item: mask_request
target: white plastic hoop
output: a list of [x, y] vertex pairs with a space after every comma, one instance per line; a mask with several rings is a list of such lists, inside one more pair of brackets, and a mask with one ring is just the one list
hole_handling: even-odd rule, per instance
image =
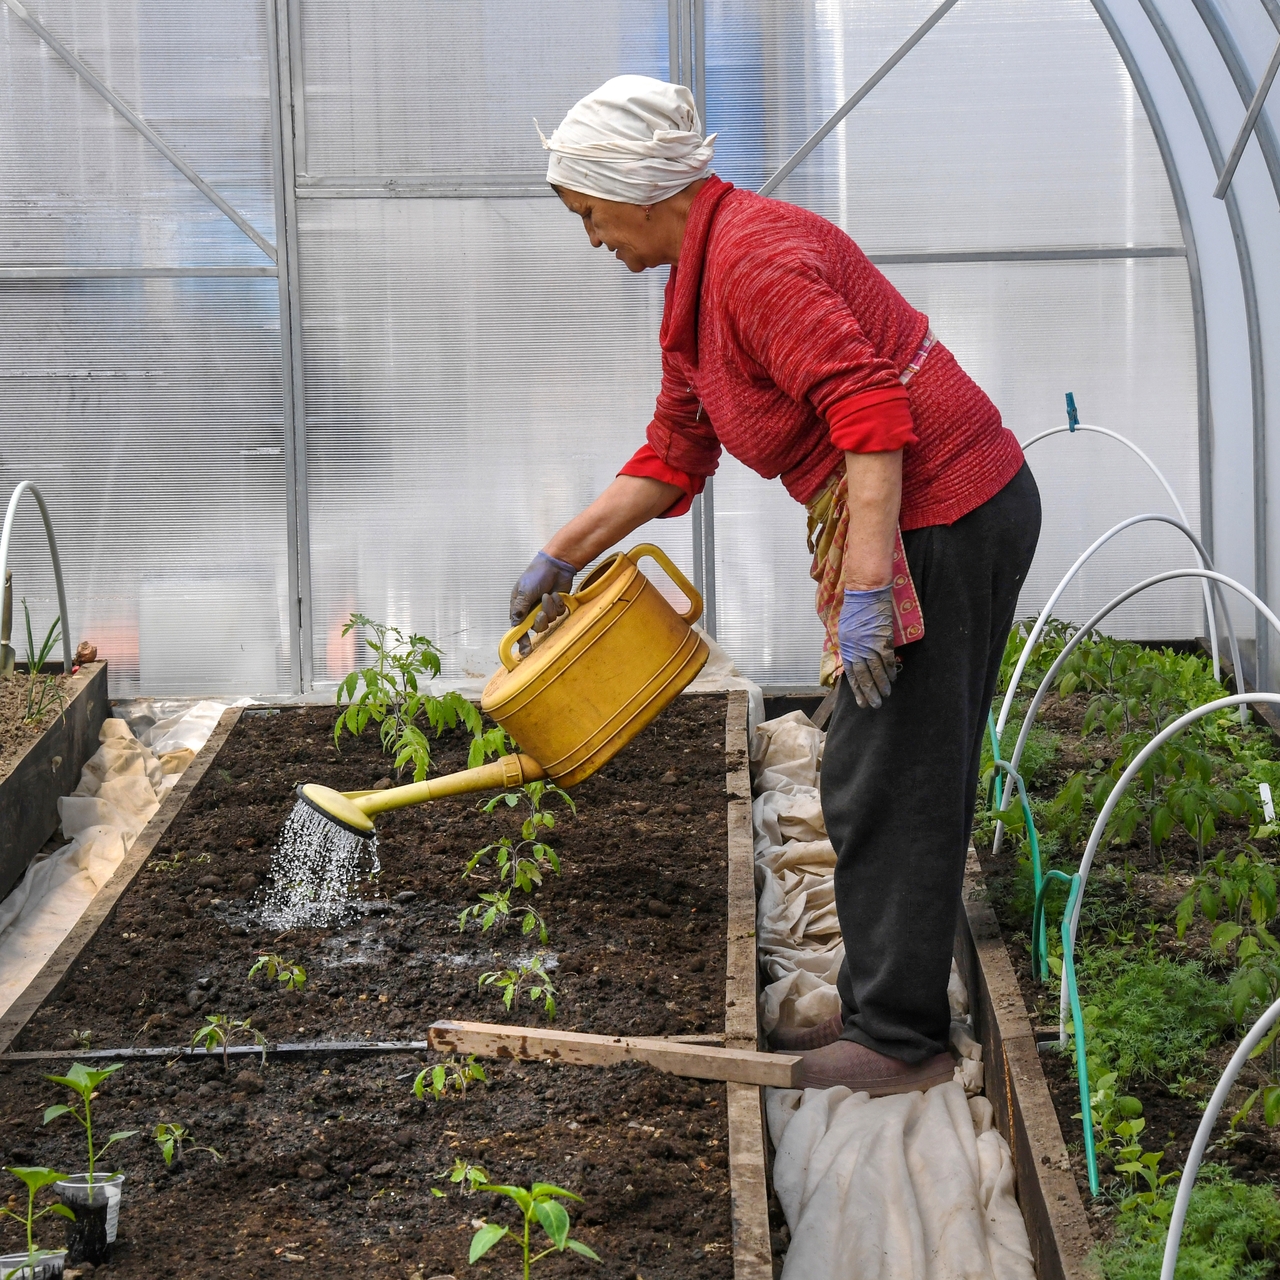
[[37, 503], [44, 525], [52, 561], [58, 598], [61, 623], [64, 670], [69, 676], [73, 664], [70, 640], [69, 618], [59, 556], [50, 516], [42, 494], [32, 481], [20, 481], [10, 496], [2, 531], [0, 533], [0, 591], [2, 591], [6, 573], [9, 544], [19, 502], [24, 492], [29, 492]]

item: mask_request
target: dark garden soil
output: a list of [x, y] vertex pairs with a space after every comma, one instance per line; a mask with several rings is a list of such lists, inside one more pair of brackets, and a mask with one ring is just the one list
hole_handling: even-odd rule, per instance
[[[383, 815], [378, 822], [381, 871], [347, 926], [276, 933], [262, 929], [254, 910], [269, 876], [272, 845], [304, 779], [348, 790], [377, 785], [391, 770], [372, 733], [334, 748], [332, 708], [246, 712], [97, 939], [78, 958], [75, 980], [40, 1009], [13, 1048], [72, 1048], [72, 1032], [90, 1031], [94, 1046], [186, 1044], [208, 1013], [248, 1018], [271, 1039], [422, 1039], [436, 1018], [544, 1025], [546, 1015], [526, 1001], [509, 1011], [478, 975], [542, 950], [557, 990], [556, 1027], [651, 1036], [723, 1030], [727, 906], [724, 696], [680, 697], [645, 733], [573, 793], [578, 816], [559, 810], [551, 838], [564, 867], [529, 898], [546, 919], [550, 944], [537, 948], [519, 935], [457, 931], [458, 913], [497, 882], [494, 873], [461, 879], [467, 856], [504, 834], [518, 838], [520, 810], [481, 813], [473, 796]], [[357, 1273], [384, 1257], [395, 1275], [463, 1273], [472, 1217], [500, 1216], [489, 1197], [463, 1198], [452, 1184], [430, 1181], [461, 1155], [506, 1181], [544, 1179], [587, 1195], [578, 1234], [609, 1260], [605, 1269], [565, 1258], [541, 1263], [547, 1274], [713, 1277], [732, 1274], [723, 1089], [626, 1066], [608, 1071], [508, 1064], [494, 1067], [492, 1088], [473, 1087], [464, 1102], [420, 1103], [408, 1092], [418, 1063], [399, 1057], [271, 1062], [261, 1080], [234, 1063], [229, 1085], [217, 1065], [129, 1065], [104, 1089], [142, 1129], [176, 1119], [229, 1158], [217, 1171], [198, 1153], [182, 1175], [166, 1177], [154, 1142], [134, 1139], [120, 1163], [131, 1176], [127, 1236], [116, 1274], [200, 1276], [287, 1274], [292, 1253], [319, 1275]], [[39, 1128], [39, 1109], [59, 1099], [34, 1068], [14, 1065], [0, 1089], [0, 1162], [74, 1163], [70, 1136]], [[307, 968], [302, 993], [247, 974], [257, 955], [271, 951]], [[433, 744], [433, 773], [465, 768], [466, 738], [447, 733]], [[465, 1274], [512, 1274], [509, 1259]], [[114, 1130], [125, 1123], [118, 1111], [99, 1122]]]
[[[28, 681], [25, 673], [20, 671], [14, 675], [0, 678], [0, 781], [11, 772], [27, 749], [37, 740], [60, 713], [61, 705], [51, 690], [46, 697], [46, 705], [42, 714], [30, 722], [26, 720]], [[59, 674], [54, 677], [55, 688], [64, 693], [73, 680], [72, 676]], [[37, 688], [36, 697], [38, 702], [40, 692]]]
[[[1210, 926], [1198, 914], [1182, 939], [1177, 938], [1175, 910], [1197, 873], [1196, 843], [1179, 827], [1159, 849], [1151, 850], [1143, 827], [1129, 846], [1100, 848], [1087, 886], [1088, 901], [1106, 917], [1113, 938], [1082, 926], [1078, 947], [1125, 945], [1151, 938], [1152, 955], [1199, 961], [1212, 976], [1225, 981], [1233, 967], [1209, 949]], [[1228, 1026], [1223, 1042], [1208, 1051], [1203, 1069], [1176, 1094], [1160, 1080], [1133, 1078], [1126, 1089], [1143, 1102], [1145, 1148], [1166, 1150], [1161, 1172], [1182, 1168], [1209, 1097], [1238, 1042], [1238, 1033]], [[1017, 842], [1006, 838], [998, 857], [975, 833], [975, 844], [1012, 966], [1017, 974], [1028, 1013], [1036, 1027], [1057, 1029], [1059, 989], [1056, 977], [1046, 984], [1034, 980], [1030, 958], [1030, 919], [1014, 898], [1020, 875]], [[1090, 1197], [1081, 1128], [1079, 1087], [1072, 1057], [1049, 1048], [1040, 1057], [1094, 1236], [1100, 1240], [1110, 1238], [1112, 1216], [1120, 1194], [1111, 1161], [1100, 1153], [1098, 1164], [1104, 1195]], [[1080, 738], [1089, 696], [1079, 692], [1063, 700], [1052, 694], [1041, 708], [1036, 722], [1059, 735], [1059, 752], [1028, 788], [1032, 800], [1051, 801], [1073, 773], [1099, 760], [1110, 765], [1117, 751], [1100, 733]], [[1280, 1132], [1261, 1124], [1260, 1109], [1239, 1126], [1234, 1142], [1221, 1142], [1227, 1120], [1261, 1081], [1247, 1065], [1223, 1110], [1207, 1159], [1230, 1166], [1237, 1179], [1260, 1183], [1280, 1182]], [[1248, 823], [1222, 817], [1206, 857], [1249, 838]], [[1073, 854], [1059, 858], [1058, 866], [1074, 871], [1093, 823], [1086, 820]], [[1049, 916], [1051, 933], [1059, 927], [1061, 903]], [[1253, 842], [1264, 851], [1271, 849], [1271, 841]]]

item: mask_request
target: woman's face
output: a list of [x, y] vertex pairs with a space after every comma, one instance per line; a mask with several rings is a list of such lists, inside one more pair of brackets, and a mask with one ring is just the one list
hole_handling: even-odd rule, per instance
[[672, 263], [675, 259], [670, 256], [669, 236], [663, 236], [663, 223], [657, 217], [647, 217], [643, 206], [612, 201], [562, 188], [557, 188], [559, 196], [568, 209], [582, 219], [584, 228], [593, 247], [605, 247], [632, 272], [639, 273], [646, 269]]

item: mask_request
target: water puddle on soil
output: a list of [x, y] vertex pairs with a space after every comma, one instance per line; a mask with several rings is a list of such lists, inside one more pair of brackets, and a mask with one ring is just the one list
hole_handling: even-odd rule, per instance
[[261, 920], [271, 928], [324, 927], [342, 923], [356, 912], [351, 896], [359, 883], [377, 875], [381, 869], [377, 854], [377, 837], [367, 841], [332, 822], [300, 800], [286, 821], [272, 854], [271, 883], [262, 900]]

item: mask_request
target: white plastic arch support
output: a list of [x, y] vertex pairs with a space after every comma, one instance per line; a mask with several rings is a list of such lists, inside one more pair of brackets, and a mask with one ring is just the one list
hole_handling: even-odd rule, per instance
[[1276, 1000], [1261, 1016], [1237, 1048], [1221, 1077], [1198, 1126], [1179, 1185], [1171, 1218], [1161, 1267], [1161, 1280], [1174, 1280], [1177, 1259], [1184, 1225], [1195, 1180], [1215, 1122], [1242, 1067], [1280, 1015], [1280, 1000]]
[[[1129, 518], [1115, 526], [1088, 548], [1077, 560], [1050, 597], [1028, 636], [1011, 677], [996, 725], [997, 740], [1001, 737], [1032, 648], [1044, 628], [1059, 597], [1074, 575], [1093, 553], [1119, 532], [1140, 522], [1164, 522], [1178, 529], [1193, 543], [1203, 567], [1186, 575], [1201, 577], [1207, 597], [1211, 581], [1223, 616], [1226, 621], [1234, 669], [1239, 674], [1242, 670], [1234, 624], [1222, 598], [1220, 588], [1204, 565], [1208, 558], [1202, 545], [1185, 523], [1163, 514], [1145, 514]], [[1141, 585], [1109, 604], [1076, 634], [1082, 637], [1098, 621], [1137, 591], [1143, 589]], [[1002, 848], [1004, 825], [998, 820], [993, 839], [993, 856]], [[1025, 742], [1026, 718], [1018, 743]], [[1147, 586], [1167, 579], [1162, 577], [1147, 580]], [[1220, 676], [1219, 664], [1214, 661], [1215, 680]], [[1021, 750], [1016, 750], [1011, 760], [1019, 758]], [[1245, 721], [1245, 710], [1242, 706], [1240, 720]], [[1070, 642], [1068, 648], [1074, 648], [1076, 644]]]
[[7, 568], [7, 560], [12, 530], [20, 500], [24, 492], [29, 492], [39, 507], [45, 529], [53, 566], [59, 605], [61, 625], [64, 671], [69, 674], [73, 664], [67, 604], [60, 561], [50, 516], [42, 494], [32, 481], [21, 481], [11, 493], [0, 538], [0, 591], [2, 591]]
[[[1043, 440], [1062, 433], [1088, 433], [1102, 435], [1116, 441], [1128, 449], [1144, 463], [1163, 487], [1184, 525], [1189, 525], [1186, 512], [1171, 485], [1150, 457], [1133, 441], [1111, 429], [1089, 424], [1063, 424], [1039, 433], [1020, 445], [1024, 453], [1033, 445]], [[1215, 622], [1207, 584], [1204, 588], [1204, 599], [1215, 678], [1219, 677], [1219, 657]], [[1202, 557], [1200, 568], [1211, 567], [1208, 557]]]

